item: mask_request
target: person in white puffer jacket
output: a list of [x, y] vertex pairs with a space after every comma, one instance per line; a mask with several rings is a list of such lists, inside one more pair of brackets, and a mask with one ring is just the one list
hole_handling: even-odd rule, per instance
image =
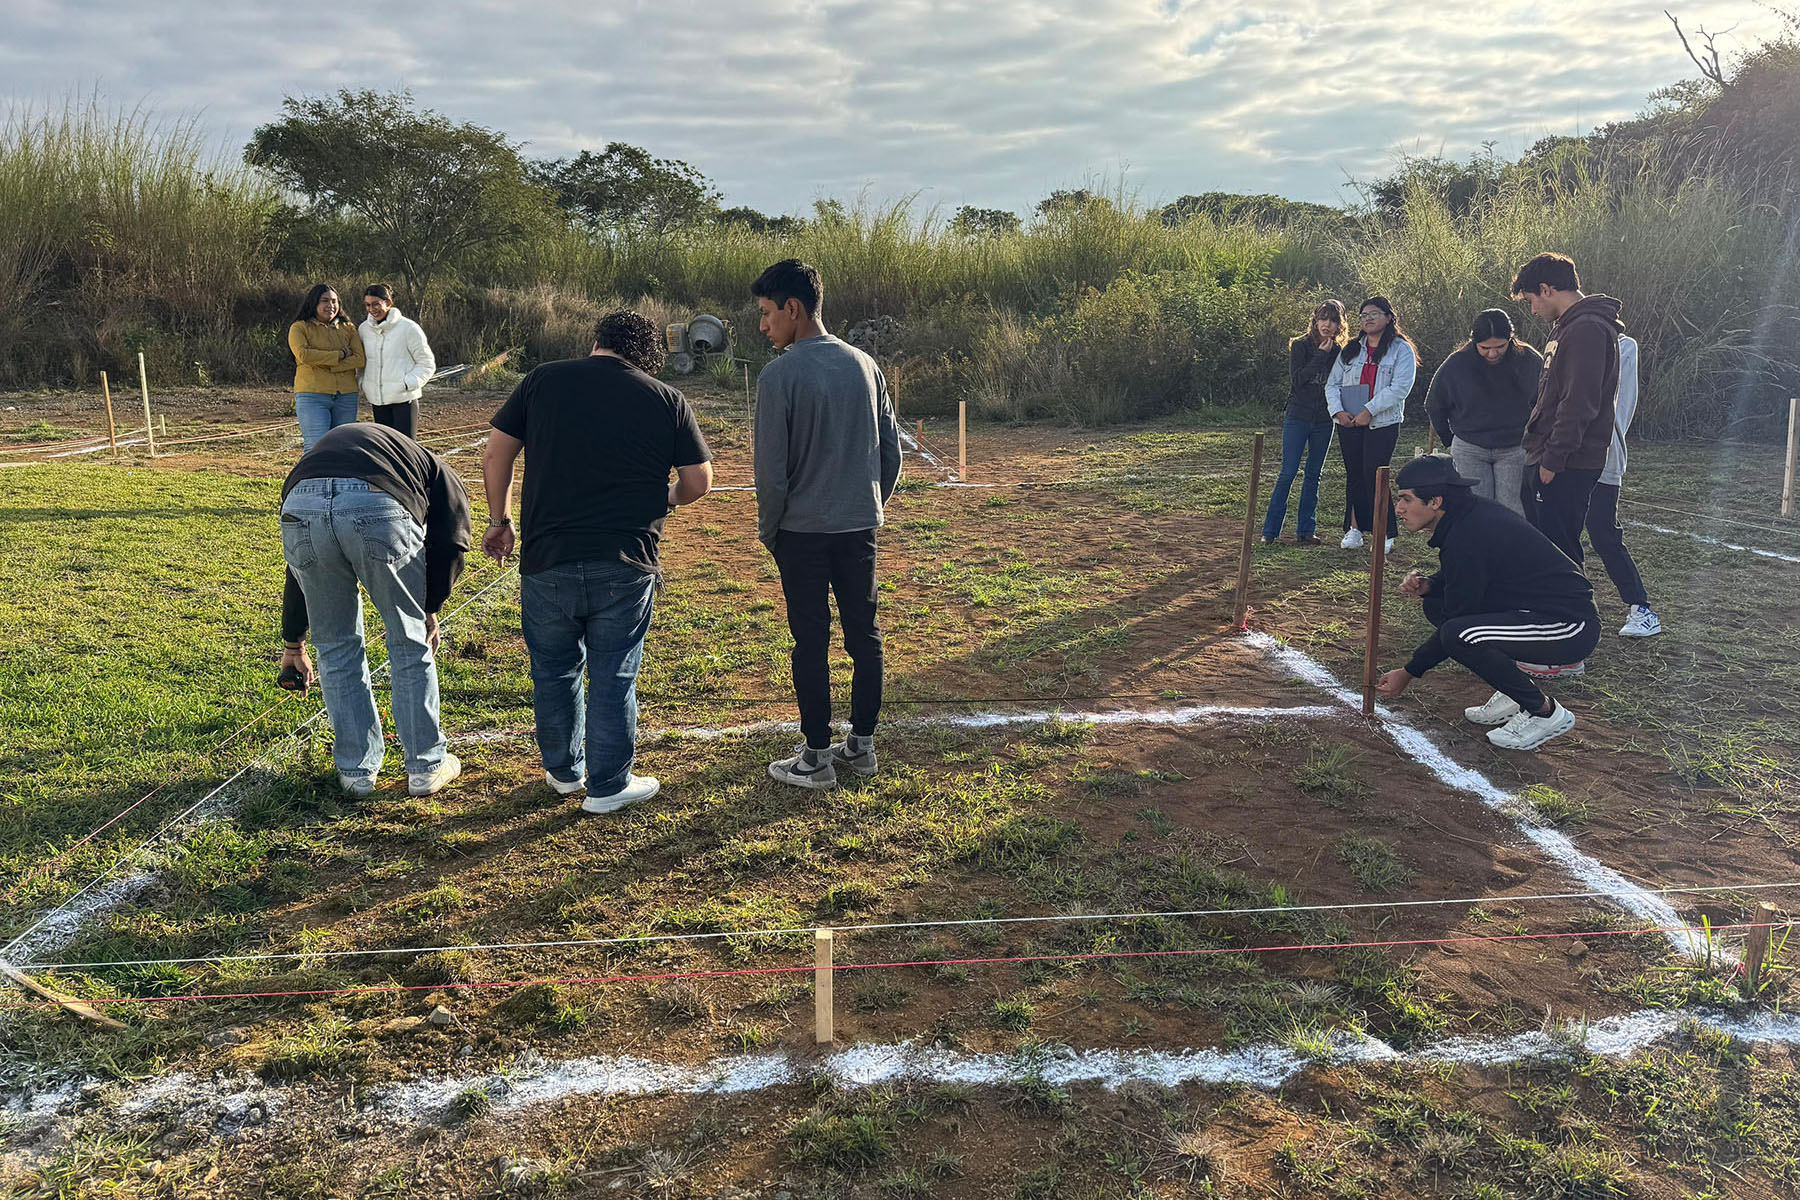
[[419, 402], [424, 385], [436, 372], [435, 359], [423, 329], [414, 321], [407, 318], [394, 306], [392, 290], [387, 284], [377, 284], [365, 288], [364, 305], [367, 316], [358, 328], [368, 362], [359, 375], [361, 393], [371, 403], [373, 419], [409, 437], [416, 437]]

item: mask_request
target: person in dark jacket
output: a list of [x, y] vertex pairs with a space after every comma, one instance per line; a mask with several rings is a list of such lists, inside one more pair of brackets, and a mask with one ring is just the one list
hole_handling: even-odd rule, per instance
[[1527, 299], [1535, 317], [1554, 323], [1536, 403], [1523, 434], [1527, 465], [1524, 497], [1527, 517], [1578, 566], [1583, 563], [1581, 536], [1593, 490], [1605, 466], [1614, 431], [1615, 404], [1620, 372], [1618, 338], [1624, 328], [1619, 319], [1620, 301], [1603, 295], [1583, 294], [1574, 262], [1564, 255], [1545, 253], [1522, 265], [1512, 284], [1513, 297]]
[[438, 615], [461, 571], [472, 540], [469, 505], [462, 483], [441, 458], [392, 428], [367, 422], [343, 425], [326, 432], [290, 472], [283, 486], [280, 528], [288, 572], [283, 603], [283, 677], [306, 685], [312, 672], [304, 641], [309, 623], [318, 654], [325, 705], [335, 737], [333, 753], [343, 791], [357, 797], [370, 795], [385, 754], [365, 649], [360, 582], [383, 620], [392, 683], [392, 713], [404, 752], [409, 794], [422, 797], [440, 790], [460, 774], [460, 761], [450, 753], [439, 722], [439, 696], [434, 654], [440, 637]]
[[1487, 309], [1476, 316], [1469, 340], [1447, 357], [1431, 379], [1426, 402], [1428, 416], [1460, 475], [1476, 480], [1474, 494], [1497, 501], [1523, 515], [1521, 492], [1526, 458], [1522, 443], [1524, 428], [1535, 403], [1543, 359], [1537, 351], [1516, 338], [1511, 318], [1501, 309]]
[[1526, 520], [1495, 502], [1473, 495], [1474, 480], [1458, 474], [1450, 460], [1433, 454], [1411, 460], [1396, 475], [1395, 514], [1410, 532], [1430, 531], [1430, 545], [1439, 551], [1440, 569], [1428, 576], [1416, 571], [1405, 576], [1400, 590], [1419, 599], [1435, 631], [1403, 668], [1382, 674], [1375, 689], [1386, 698], [1399, 697], [1409, 685], [1449, 657], [1462, 664], [1496, 690], [1485, 704], [1464, 710], [1473, 723], [1496, 726], [1487, 735], [1492, 745], [1530, 751], [1575, 727], [1575, 718], [1519, 668], [1519, 660], [1556, 664], [1582, 661], [1596, 646], [1601, 630], [1590, 583], [1577, 567]]
[[1326, 403], [1323, 381], [1333, 368], [1343, 340], [1344, 308], [1342, 302], [1330, 298], [1316, 306], [1308, 332], [1290, 342], [1290, 389], [1282, 430], [1282, 462], [1271, 496], [1262, 531], [1265, 544], [1277, 541], [1285, 520], [1291, 485], [1304, 459], [1306, 472], [1300, 494], [1296, 531], [1298, 545], [1317, 545], [1316, 516], [1319, 483], [1334, 424]]

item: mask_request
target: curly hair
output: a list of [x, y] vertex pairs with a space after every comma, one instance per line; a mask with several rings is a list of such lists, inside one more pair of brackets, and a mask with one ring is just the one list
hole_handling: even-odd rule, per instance
[[614, 352], [632, 366], [648, 374], [655, 374], [661, 370], [666, 359], [663, 340], [654, 324], [644, 316], [632, 310], [618, 310], [605, 315], [595, 324], [594, 337], [597, 348]]

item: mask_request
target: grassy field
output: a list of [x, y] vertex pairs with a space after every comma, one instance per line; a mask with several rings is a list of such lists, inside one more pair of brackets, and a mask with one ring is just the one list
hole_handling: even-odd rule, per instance
[[[1348, 1054], [1371, 1038], [1406, 1056], [1458, 1037], [1500, 1039], [1645, 1011], [1746, 1012], [1723, 960], [1687, 960], [1598, 900], [1509, 900], [1579, 888], [1520, 839], [1513, 818], [1453, 791], [1371, 725], [1332, 715], [1156, 726], [1082, 715], [1198, 704], [1292, 707], [1326, 700], [1230, 634], [1251, 416], [1208, 429], [1169, 423], [1098, 433], [981, 425], [971, 432], [972, 481], [1010, 486], [946, 489], [913, 460], [883, 537], [883, 598], [891, 677], [881, 776], [825, 796], [782, 790], [762, 768], [790, 744], [787, 645], [777, 578], [754, 539], [751, 494], [724, 491], [675, 517], [642, 681], [642, 765], [665, 783], [652, 805], [588, 819], [540, 782], [513, 575], [474, 564], [446, 622], [445, 717], [468, 776], [440, 797], [410, 800], [391, 767], [374, 799], [352, 803], [335, 792], [324, 725], [287, 739], [318, 707], [274, 690], [279, 446], [131, 464], [50, 464], [0, 471], [0, 728], [0, 932], [10, 939], [228, 780], [207, 823], [180, 827], [116, 874], [155, 874], [50, 956], [59, 963], [277, 953], [293, 958], [45, 970], [56, 986], [112, 1005], [128, 1029], [108, 1035], [36, 1007], [0, 1007], [0, 1098], [97, 1079], [52, 1114], [0, 1106], [1, 1185], [34, 1195], [529, 1195], [1054, 1196], [1767, 1196], [1800, 1181], [1800, 1122], [1789, 1050], [1692, 1023], [1636, 1055], [1607, 1057], [1566, 1034], [1562, 1055], [1483, 1066]], [[1667, 634], [1644, 645], [1605, 640], [1586, 677], [1558, 688], [1583, 724], [1540, 756], [1502, 755], [1456, 719], [1479, 685], [1450, 670], [1415, 688], [1399, 712], [1600, 860], [1647, 884], [1726, 887], [1791, 877], [1796, 842], [1795, 564], [1627, 525]], [[1649, 445], [1634, 451], [1626, 497], [1764, 526], [1753, 530], [1645, 509], [1626, 514], [1800, 557], [1800, 525], [1774, 519], [1772, 451]], [[1251, 621], [1351, 680], [1360, 670], [1364, 560], [1333, 548], [1257, 547]], [[1009, 1063], [1000, 1082], [911, 1081], [855, 1088], [814, 1068], [808, 974], [717, 974], [810, 964], [812, 926], [911, 925], [842, 935], [838, 963], [915, 963], [839, 974], [839, 1039], [855, 1046], [904, 1042]], [[800, 1074], [749, 1093], [580, 1091], [526, 1108], [507, 1100], [532, 1063], [632, 1057], [692, 1070], [784, 1054]], [[1296, 1053], [1308, 1065], [1280, 1086], [1056, 1083], [1067, 1053], [1211, 1047]], [[744, 434], [723, 392], [705, 410], [722, 480], [747, 480]], [[1000, 917], [1379, 904], [1375, 907], [1012, 925]], [[1676, 899], [1683, 920], [1729, 923], [1784, 892]], [[1417, 611], [1390, 594], [1383, 659], [1396, 662], [1424, 629]], [[1576, 940], [1345, 947], [1338, 944], [1578, 933]], [[488, 949], [470, 947], [668, 935], [696, 940]], [[429, 1079], [443, 1094], [420, 1116], [392, 1099]], [[1342, 482], [1332, 464], [1320, 526], [1336, 526]], [[47, 404], [27, 417], [68, 433], [82, 422]], [[205, 1001], [153, 998], [239, 992], [335, 993]], [[1431, 556], [1403, 538], [1394, 571]], [[987, 728], [958, 720], [995, 710], [1015, 717]], [[480, 420], [477, 398], [437, 427]]]

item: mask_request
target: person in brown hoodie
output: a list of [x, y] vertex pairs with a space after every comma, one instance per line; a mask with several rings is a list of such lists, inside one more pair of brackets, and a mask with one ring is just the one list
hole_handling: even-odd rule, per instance
[[1527, 517], [1578, 566], [1583, 562], [1581, 539], [1591, 495], [1605, 465], [1614, 430], [1615, 401], [1620, 375], [1619, 336], [1624, 327], [1619, 319], [1620, 301], [1609, 296], [1583, 294], [1574, 261], [1563, 255], [1544, 252], [1521, 266], [1512, 283], [1512, 296], [1528, 300], [1534, 316], [1553, 323], [1537, 398], [1522, 437], [1527, 462], [1523, 498]]

